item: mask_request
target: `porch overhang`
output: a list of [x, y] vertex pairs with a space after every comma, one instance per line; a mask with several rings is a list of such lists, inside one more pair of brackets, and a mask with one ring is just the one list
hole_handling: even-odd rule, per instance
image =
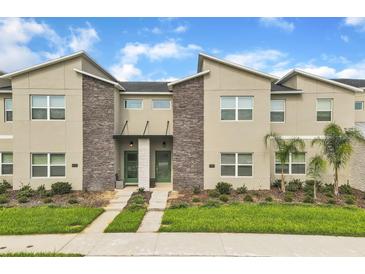
[[113, 135], [113, 139], [119, 140], [133, 138], [151, 138], [149, 139], [158, 138], [173, 138], [173, 135], [123, 135], [117, 134], [119, 135]]

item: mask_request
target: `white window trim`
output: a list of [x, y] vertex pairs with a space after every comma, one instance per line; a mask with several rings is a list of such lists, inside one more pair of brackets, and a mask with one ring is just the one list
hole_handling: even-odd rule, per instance
[[[152, 109], [155, 110], [171, 110], [171, 100], [169, 99], [152, 99]], [[167, 108], [154, 108], [154, 105], [153, 105], [155, 101], [168, 101], [169, 103], [169, 107]]]
[[[41, 152], [37, 153], [31, 153], [31, 179], [61, 179], [66, 178], [66, 154], [62, 152], [54, 152], [50, 153], [44, 152]], [[65, 157], [65, 163], [62, 165], [59, 164], [57, 165], [54, 164], [52, 165], [50, 163], [51, 154], [63, 154]], [[32, 158], [33, 155], [37, 155], [40, 154], [46, 154], [47, 156], [47, 164], [39, 165], [41, 164], [33, 165]], [[49, 176], [51, 175], [50, 170], [51, 172], [51, 166], [63, 166], [65, 167], [65, 176]], [[47, 166], [47, 176], [33, 176], [33, 166], [43, 166], [41, 167]]]
[[[316, 122], [321, 123], [329, 123], [333, 121], [333, 98], [316, 98]], [[318, 100], [330, 100], [331, 104], [330, 103], [331, 109], [330, 108], [331, 115], [331, 119], [328, 121], [318, 121], [317, 116], [318, 118], [318, 111], [325, 111], [323, 110], [319, 110], [318, 107]]]
[[[220, 121], [223, 122], [252, 122], [254, 119], [254, 96], [249, 95], [246, 95], [242, 96], [220, 96]], [[252, 98], [252, 108], [238, 108], [238, 98], [240, 97], [247, 97]], [[222, 98], [224, 97], [230, 97], [235, 98], [235, 108], [222, 108]], [[238, 117], [238, 110], [252, 110], [252, 118], [249, 120], [239, 120]], [[233, 120], [223, 120], [222, 117], [222, 110], [235, 110], [235, 119]]]
[[[129, 99], [124, 99], [123, 102], [123, 108], [127, 110], [143, 110], [144, 106], [144, 101], [143, 99], [135, 98], [127, 98]], [[137, 100], [141, 101], [141, 107], [139, 108], [127, 108], [126, 105], [126, 101], [128, 101], [129, 100]]]
[[[30, 96], [31, 111], [30, 112], [31, 117], [31, 121], [36, 121], [34, 122], [41, 121], [55, 121], [64, 122], [66, 119], [66, 96], [64, 95], [43, 95], [35, 94]], [[45, 96], [47, 99], [47, 106], [45, 107], [34, 107], [36, 109], [46, 109], [47, 111], [47, 119], [33, 119], [33, 101], [32, 98], [34, 96]], [[50, 107], [50, 97], [54, 96], [53, 97], [59, 96], [63, 96], [64, 98], [64, 107]], [[65, 118], [63, 119], [50, 119], [50, 110], [53, 109], [64, 109], [65, 111]]]
[[[355, 111], [363, 111], [364, 109], [364, 101], [360, 101], [356, 100], [355, 102], [355, 106], [354, 107]], [[362, 108], [360, 109], [356, 109], [355, 107], [357, 102], [361, 102], [362, 104]]]
[[[13, 176], [14, 171], [14, 169], [12, 174], [2, 174], [2, 164], [3, 166], [2, 157], [3, 153], [9, 153], [13, 154], [13, 152], [7, 151], [9, 152], [3, 151], [5, 152], [0, 152], [0, 175], [3, 176]], [[3, 163], [6, 164], [12, 164], [14, 168], [14, 164], [12, 160], [12, 163]]]
[[[282, 111], [274, 111], [270, 109], [270, 121], [271, 123], [282, 124], [286, 122], [286, 100], [284, 99], [271, 99], [270, 103], [271, 105], [271, 101], [283, 101], [284, 103], [284, 110]], [[271, 113], [274, 112], [279, 112], [279, 113], [283, 112], [284, 114], [284, 120], [282, 121], [271, 121]]]
[[7, 112], [11, 112], [9, 111], [13, 112], [13, 106], [11, 109], [7, 109], [6, 106], [6, 100], [11, 100], [12, 102], [12, 98], [4, 98], [4, 122], [7, 123], [12, 123], [13, 121], [14, 120], [9, 121], [8, 119], [7, 121]]
[[[296, 162], [293, 164], [304, 164], [305, 168], [305, 169], [304, 173], [292, 173], [292, 163], [293, 165], [292, 158], [292, 153], [289, 154], [289, 161], [288, 163], [284, 163], [289, 165], [289, 173], [284, 173], [284, 175], [302, 176], [306, 176], [307, 167], [306, 160], [306, 152], [298, 152], [300, 153], [304, 153], [305, 157], [305, 161], [303, 162]], [[276, 170], [276, 153], [275, 151], [274, 162], [274, 171], [275, 175], [281, 175], [281, 173], [277, 173]], [[281, 164], [279, 163], [278, 163], [279, 165]]]
[[[252, 152], [237, 152], [239, 153], [231, 152], [221, 152], [219, 156], [220, 156], [220, 170], [219, 170], [221, 179], [222, 178], [253, 178], [254, 176], [254, 156]], [[250, 176], [238, 176], [238, 167], [241, 166], [251, 166], [252, 168], [252, 175]], [[251, 164], [238, 164], [238, 154], [251, 154], [252, 162]], [[222, 166], [234, 166], [235, 168], [235, 175], [233, 176], [222, 176], [221, 169]], [[235, 163], [233, 164], [222, 164], [222, 154], [235, 154]]]

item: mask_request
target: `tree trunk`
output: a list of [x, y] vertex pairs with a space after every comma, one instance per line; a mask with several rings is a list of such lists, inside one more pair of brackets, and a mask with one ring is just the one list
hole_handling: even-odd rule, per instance
[[334, 181], [334, 192], [335, 196], [338, 196], [339, 191], [338, 182], [338, 170], [339, 169], [335, 168]]
[[284, 173], [284, 169], [282, 164], [281, 173], [281, 190], [284, 194], [285, 192], [285, 188]]
[[313, 195], [315, 201], [317, 198], [316, 193], [317, 195], [317, 183], [314, 179], [314, 184], [313, 188], [314, 186], [313, 192], [314, 190]]

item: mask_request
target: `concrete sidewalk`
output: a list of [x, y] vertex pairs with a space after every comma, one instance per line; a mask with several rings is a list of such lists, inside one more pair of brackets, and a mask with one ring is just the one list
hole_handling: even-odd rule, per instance
[[365, 238], [350, 237], [288, 235], [258, 234], [204, 233], [94, 233], [90, 232], [81, 234], [55, 235], [17, 236], [0, 236], [0, 252], [4, 253], [21, 251], [30, 252], [46, 252], [79, 253], [91, 256], [365, 256]]

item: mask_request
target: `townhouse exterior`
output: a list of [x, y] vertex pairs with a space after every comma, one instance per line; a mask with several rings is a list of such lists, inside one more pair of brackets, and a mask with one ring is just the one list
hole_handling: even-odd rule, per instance
[[[274, 132], [287, 139], [298, 137], [304, 139], [306, 146], [302, 153], [290, 156], [285, 166], [286, 177], [304, 179], [310, 158], [320, 152], [318, 147], [311, 147], [311, 139], [323, 136], [323, 129], [329, 122], [335, 122], [344, 128], [365, 128], [364, 92], [365, 80], [345, 79], [327, 79], [295, 69], [280, 78], [204, 54], [199, 54], [197, 74], [171, 82], [120, 82], [98, 64], [84, 52], [78, 52], [49, 62], [0, 76], [0, 110], [3, 114], [0, 120], [0, 178], [11, 182], [15, 190], [28, 183], [33, 187], [44, 184], [48, 189], [52, 183], [59, 181], [69, 181], [75, 190], [112, 190], [116, 187], [132, 184], [149, 189], [151, 182], [171, 184], [175, 190], [190, 189], [194, 186], [207, 189], [213, 188], [218, 181], [226, 181], [238, 187], [244, 184], [250, 189], [269, 189], [272, 181], [279, 176], [280, 165], [276, 161], [274, 144], [267, 145], [264, 140], [266, 134]], [[340, 172], [340, 183], [350, 183], [354, 188], [365, 189], [365, 145], [356, 144], [349, 165]], [[332, 182], [332, 171], [330, 167], [324, 177], [325, 182]]]

